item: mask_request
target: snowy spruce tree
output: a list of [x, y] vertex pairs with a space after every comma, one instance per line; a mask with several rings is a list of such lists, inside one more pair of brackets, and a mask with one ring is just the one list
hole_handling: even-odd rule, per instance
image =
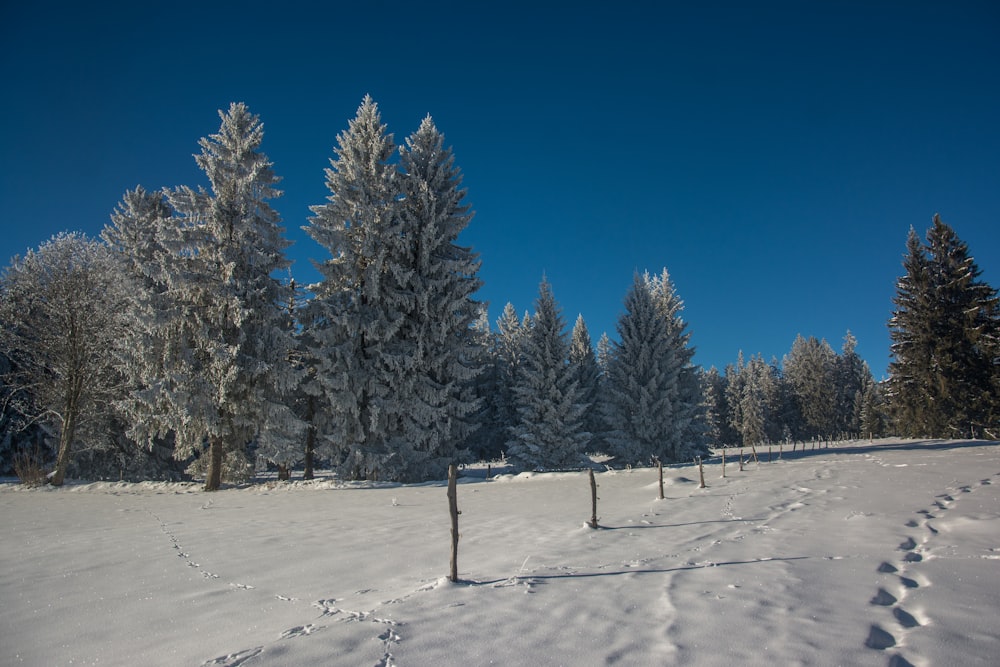
[[857, 340], [849, 330], [845, 335], [842, 351], [835, 361], [834, 374], [837, 397], [837, 421], [836, 428], [838, 434], [852, 436], [861, 433], [861, 404], [865, 386], [873, 380], [869, 367], [856, 352]]
[[659, 314], [666, 321], [668, 345], [674, 352], [674, 366], [677, 374], [678, 400], [674, 405], [674, 421], [676, 428], [680, 429], [680, 446], [687, 449], [686, 457], [704, 451], [708, 438], [707, 408], [704, 401], [704, 391], [700, 369], [692, 363], [695, 351], [690, 342], [691, 335], [682, 317], [683, 305], [665, 267], [659, 275], [651, 277], [648, 282]]
[[482, 305], [473, 296], [481, 286], [478, 256], [469, 248], [458, 245], [458, 238], [473, 216], [464, 201], [461, 172], [455, 165], [451, 149], [444, 147], [444, 138], [428, 115], [401, 150], [399, 179], [402, 198], [399, 207], [403, 243], [398, 274], [402, 281], [402, 304], [407, 319], [401, 333], [411, 355], [405, 394], [396, 396], [404, 405], [401, 443], [402, 475], [409, 479], [443, 479], [449, 466], [465, 456], [465, 443], [476, 427], [471, 417], [479, 406], [474, 391], [474, 381], [484, 371], [485, 351], [475, 329]]
[[600, 397], [601, 373], [590, 335], [582, 315], [579, 314], [572, 330], [569, 354], [569, 363], [581, 393], [581, 401], [589, 406], [584, 417], [584, 429], [591, 434], [591, 440], [586, 446], [588, 452], [602, 451], [604, 447], [599, 435], [606, 431], [599, 410], [594, 409]]
[[480, 443], [479, 452], [481, 458], [491, 459], [501, 457], [506, 449], [511, 427], [516, 423], [517, 411], [514, 389], [522, 359], [525, 337], [530, 328], [523, 326], [513, 305], [508, 301], [496, 323], [497, 330], [490, 333], [488, 347], [488, 370], [481, 377], [479, 396], [485, 406], [478, 439]]
[[131, 363], [132, 381], [138, 388], [124, 406], [133, 436], [151, 445], [154, 438], [172, 435], [179, 460], [198, 455], [203, 464], [206, 490], [219, 489], [226, 471], [230, 477], [248, 473], [247, 445], [298, 440], [303, 426], [283, 401], [300, 379], [287, 358], [294, 345], [284, 309], [290, 298], [290, 288], [272, 276], [290, 265], [282, 253], [287, 246], [277, 214], [267, 202], [280, 195], [270, 161], [259, 149], [263, 138], [263, 124], [240, 102], [219, 114], [222, 121], [219, 132], [199, 141], [202, 152], [194, 158], [209, 179], [210, 191], [183, 186], [165, 193], [173, 214], [162, 222], [149, 246], [157, 249], [148, 272], [154, 288], [143, 291], [144, 307], [137, 309], [135, 328], [150, 346]]
[[322, 435], [338, 445], [335, 462], [343, 475], [356, 479], [375, 472], [391, 458], [391, 441], [401, 433], [399, 424], [403, 407], [394, 401], [395, 378], [404, 376], [406, 352], [396, 345], [404, 320], [403, 312], [391, 310], [385, 293], [392, 288], [388, 254], [399, 251], [400, 240], [391, 238], [398, 222], [395, 168], [388, 162], [396, 149], [391, 135], [387, 134], [374, 101], [366, 96], [347, 130], [338, 135], [335, 156], [326, 172], [327, 204], [312, 206], [313, 215], [305, 231], [331, 254], [331, 258], [317, 265], [323, 280], [310, 288], [314, 294], [307, 320], [323, 394], [320, 404], [331, 412], [330, 431]]
[[585, 447], [592, 435], [585, 430], [584, 416], [588, 407], [569, 361], [569, 341], [565, 330], [566, 326], [548, 281], [542, 278], [534, 314], [524, 341], [522, 362], [514, 389], [516, 416], [508, 443], [507, 456], [516, 467], [522, 469], [561, 469], [578, 467], [583, 463]]
[[834, 436], [837, 431], [838, 420], [837, 355], [825, 340], [819, 340], [811, 336], [807, 339], [798, 334], [783, 362], [784, 377], [788, 385], [797, 414], [796, 425], [792, 433], [801, 439]]
[[619, 464], [644, 464], [655, 458], [665, 462], [684, 460], [703, 448], [704, 423], [695, 425], [702, 403], [700, 390], [693, 393], [687, 374], [692, 352], [688, 347], [682, 324], [673, 320], [678, 311], [665, 307], [667, 289], [658, 278], [636, 274], [632, 287], [625, 297], [625, 311], [619, 319], [617, 327], [619, 341], [614, 344], [605, 385], [604, 416], [610, 429], [607, 435], [608, 451]]
[[373, 100], [366, 96], [346, 131], [340, 134], [326, 182], [330, 193], [327, 203], [314, 207], [308, 231], [333, 257], [319, 266], [324, 279], [312, 288], [316, 296], [309, 319], [326, 403], [334, 415], [334, 431], [328, 435], [341, 445], [340, 468], [348, 477], [366, 475], [396, 480], [418, 480], [443, 477], [448, 465], [463, 457], [464, 440], [472, 431], [470, 418], [477, 406], [472, 383], [483, 367], [474, 327], [480, 307], [472, 296], [479, 286], [477, 257], [469, 249], [456, 245], [457, 238], [471, 218], [452, 153], [429, 117], [406, 142], [398, 168], [390, 162], [395, 147]]
[[889, 369], [889, 400], [898, 434], [911, 436], [960, 437], [977, 436], [1000, 437], [1000, 303], [996, 290], [980, 279], [981, 273], [967, 247], [951, 227], [935, 216], [924, 247], [914, 229], [910, 230], [904, 262], [905, 275], [897, 281], [896, 308], [889, 322], [892, 358]]

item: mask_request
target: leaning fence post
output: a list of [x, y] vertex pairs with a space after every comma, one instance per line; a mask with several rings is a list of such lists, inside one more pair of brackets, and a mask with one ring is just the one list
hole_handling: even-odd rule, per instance
[[449, 502], [449, 509], [451, 521], [451, 547], [450, 570], [449, 580], [453, 582], [458, 582], [458, 574], [457, 563], [459, 534], [458, 519], [459, 512], [457, 504], [457, 465], [451, 464], [448, 470], [448, 487], [447, 494]]

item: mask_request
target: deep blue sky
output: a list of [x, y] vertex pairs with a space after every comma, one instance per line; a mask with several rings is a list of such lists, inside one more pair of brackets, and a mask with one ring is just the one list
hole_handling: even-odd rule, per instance
[[848, 328], [859, 338], [858, 350], [880, 378], [888, 362], [887, 320], [910, 225], [923, 234], [936, 212], [969, 244], [988, 283], [1000, 287], [1000, 7], [996, 2], [691, 2], [547, 3], [406, 2], [302, 3], [275, 3], [108, 3], [3, 3], [0, 7], [0, 225], [0, 261], [67, 229], [97, 235], [126, 188], [207, 184], [193, 159], [198, 139], [219, 129], [217, 110], [243, 100], [266, 124], [264, 149], [283, 178], [284, 197], [274, 202], [295, 244], [291, 250], [300, 283], [316, 278], [308, 259], [327, 257], [302, 231], [311, 206], [325, 201], [324, 173], [334, 144], [366, 93], [373, 95], [399, 144], [429, 112], [454, 150], [476, 216], [462, 240], [478, 250], [493, 322], [508, 300], [521, 312], [532, 308], [539, 281], [546, 274], [570, 324], [582, 312], [595, 341], [603, 330], [612, 334], [634, 271], [668, 269], [685, 304], [697, 364], [722, 368], [740, 351], [783, 357], [798, 334], [825, 338], [838, 350]]

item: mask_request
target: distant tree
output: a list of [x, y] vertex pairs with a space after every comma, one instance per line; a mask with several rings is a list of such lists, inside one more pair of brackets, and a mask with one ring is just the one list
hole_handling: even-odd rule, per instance
[[796, 435], [803, 438], [830, 436], [836, 434], [838, 423], [838, 388], [836, 376], [837, 355], [824, 340], [818, 340], [814, 337], [804, 338], [800, 335], [796, 339], [783, 364], [784, 375], [801, 419], [801, 426]]
[[111, 404], [120, 394], [122, 383], [114, 353], [126, 324], [123, 313], [125, 291], [108, 248], [78, 233], [63, 233], [12, 261], [0, 283], [0, 351], [10, 362], [5, 383], [18, 411], [25, 421], [44, 424], [58, 437], [56, 463], [49, 480], [52, 485], [62, 486], [76, 446], [82, 441], [94, 445], [105, 438], [112, 413]]
[[1000, 429], [1000, 384], [998, 380], [1000, 327], [1000, 309], [997, 291], [980, 279], [981, 274], [966, 245], [950, 227], [935, 216], [924, 247], [913, 228], [909, 233], [903, 266], [906, 274], [897, 281], [896, 308], [889, 321], [892, 360], [889, 369], [889, 398], [898, 432], [903, 435], [953, 437], [983, 434], [996, 437]]
[[858, 419], [862, 435], [871, 438], [883, 437], [886, 433], [887, 419], [883, 385], [870, 378], [865, 381], [858, 403], [860, 407]]
[[724, 392], [725, 403], [727, 408], [724, 414], [727, 427], [724, 437], [728, 436], [724, 442], [736, 445], [742, 445], [744, 428], [743, 404], [744, 388], [746, 382], [744, 357], [742, 350], [738, 352], [736, 365], [731, 364], [726, 367], [725, 376], [726, 384]]
[[496, 451], [505, 451], [512, 434], [518, 423], [516, 388], [520, 380], [520, 374], [524, 359], [524, 350], [531, 327], [531, 319], [526, 312], [523, 318], [519, 318], [513, 304], [508, 302], [497, 320], [497, 330], [493, 338], [494, 361], [496, 369], [496, 385], [493, 389], [494, 403], [496, 407], [494, 427], [495, 447]]
[[683, 333], [683, 324], [677, 321], [677, 309], [671, 307], [672, 286], [664, 285], [663, 278], [636, 274], [631, 288], [624, 299], [625, 311], [618, 320], [619, 342], [615, 343], [609, 364], [602, 408], [610, 430], [606, 436], [609, 451], [619, 463], [633, 464], [647, 462], [654, 458], [666, 462], [684, 460], [704, 446], [704, 421], [696, 431], [694, 421], [700, 418], [702, 392], [699, 385], [689, 384], [691, 351], [687, 346], [687, 335]]
[[588, 406], [568, 361], [569, 343], [565, 330], [566, 326], [548, 281], [543, 278], [536, 303], [536, 310], [523, 349], [522, 365], [518, 372], [514, 393], [517, 409], [517, 421], [512, 429], [507, 451], [508, 458], [518, 467], [524, 469], [556, 469], [581, 466], [585, 447], [591, 436], [585, 429], [584, 415]]
[[599, 411], [593, 408], [597, 405], [599, 397], [601, 374], [594, 348], [583, 316], [579, 315], [572, 330], [569, 354], [569, 363], [572, 373], [581, 393], [581, 402], [588, 406], [584, 419], [584, 429], [591, 434], [591, 440], [585, 446], [588, 451], [601, 451], [603, 447], [600, 441], [600, 436], [605, 430]]
[[668, 346], [673, 352], [673, 363], [677, 377], [678, 396], [673, 405], [673, 418], [680, 437], [678, 448], [686, 458], [703, 452], [708, 439], [706, 434], [708, 426], [702, 379], [699, 369], [692, 362], [696, 350], [690, 343], [691, 335], [682, 317], [684, 305], [665, 267], [659, 275], [649, 278], [648, 283], [660, 316], [665, 321], [667, 328]]
[[857, 341], [849, 330], [845, 336], [841, 354], [837, 358], [834, 371], [837, 393], [837, 432], [844, 434], [856, 434], [861, 431], [860, 416], [860, 401], [865, 384], [872, 379], [871, 373], [867, 365], [856, 352]]
[[766, 363], [761, 355], [751, 358], [742, 371], [742, 404], [741, 441], [748, 446], [778, 441], [782, 436], [784, 424], [782, 418], [782, 383], [776, 365]]
[[598, 340], [596, 358], [602, 382], [607, 378], [608, 371], [612, 354], [612, 346], [608, 335], [605, 331]]
[[725, 394], [725, 379], [713, 365], [705, 374], [704, 381], [705, 401], [708, 424], [708, 436], [710, 441], [719, 445], [732, 444], [732, 441], [724, 439], [727, 428], [725, 416], [727, 409]]

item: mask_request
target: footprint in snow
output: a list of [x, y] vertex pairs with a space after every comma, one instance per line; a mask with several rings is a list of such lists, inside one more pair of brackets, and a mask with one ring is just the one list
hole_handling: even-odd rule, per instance
[[908, 537], [906, 540], [899, 545], [898, 549], [902, 551], [909, 551], [915, 548], [918, 545], [912, 537]]
[[915, 617], [900, 607], [893, 608], [893, 615], [902, 627], [909, 629], [910, 628], [918, 627], [921, 625]]
[[869, 634], [865, 642], [866, 647], [877, 650], [884, 650], [892, 647], [896, 645], [896, 639], [889, 633], [876, 624], [871, 625]]
[[871, 604], [881, 606], [891, 606], [897, 602], [897, 598], [883, 588], [880, 587], [874, 597], [870, 601]]

